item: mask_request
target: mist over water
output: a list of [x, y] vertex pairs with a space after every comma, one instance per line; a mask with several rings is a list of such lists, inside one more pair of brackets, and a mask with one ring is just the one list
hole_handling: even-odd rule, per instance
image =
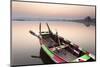
[[42, 60], [38, 58], [31, 58], [31, 55], [34, 55], [39, 56], [40, 54], [40, 47], [41, 47], [39, 42], [38, 38], [37, 38], [29, 33], [29, 30], [31, 30], [35, 32], [35, 33], [39, 35], [39, 23], [41, 22], [42, 24], [42, 31], [46, 31], [48, 30], [45, 23], [48, 23], [51, 29], [55, 34], [57, 30], [58, 31], [58, 35], [64, 37], [64, 38], [69, 40], [74, 43], [78, 45], [82, 48], [86, 50], [95, 55], [95, 26], [91, 25], [89, 26], [91, 27], [87, 27], [83, 24], [82, 23], [68, 22], [58, 21], [60, 22], [55, 21], [12, 21], [12, 64], [15, 65], [19, 65], [34, 64], [43, 64]]

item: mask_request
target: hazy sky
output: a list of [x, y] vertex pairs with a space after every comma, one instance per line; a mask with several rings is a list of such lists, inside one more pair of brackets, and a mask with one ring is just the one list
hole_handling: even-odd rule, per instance
[[35, 3], [21, 2], [12, 2], [12, 18], [24, 18], [22, 17], [27, 18], [42, 17], [47, 17], [48, 19], [48, 17], [63, 18], [75, 18], [73, 19], [78, 18], [83, 18], [87, 16], [90, 16], [94, 18], [95, 16], [95, 7], [93, 6], [86, 6], [72, 5], [68, 5], [54, 4]]

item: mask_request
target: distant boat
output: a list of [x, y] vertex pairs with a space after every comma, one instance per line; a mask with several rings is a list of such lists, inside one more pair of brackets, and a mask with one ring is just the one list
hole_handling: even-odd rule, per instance
[[[33, 35], [37, 37], [39, 39], [41, 47], [40, 52], [40, 57], [45, 64], [48, 64], [61, 63], [76, 62], [80, 62], [91, 61], [95, 61], [95, 59], [94, 55], [93, 55], [90, 53], [84, 50], [77, 45], [72, 43], [70, 42], [72, 41], [66, 40], [62, 37], [58, 35], [58, 33], [57, 31], [55, 35], [52, 31], [51, 31], [49, 26], [47, 22], [46, 24], [48, 28], [48, 31], [47, 32], [43, 31], [41, 31], [41, 22], [39, 25], [39, 35], [36, 34], [30, 30], [29, 32]], [[33, 58], [36, 56], [32, 56]]]

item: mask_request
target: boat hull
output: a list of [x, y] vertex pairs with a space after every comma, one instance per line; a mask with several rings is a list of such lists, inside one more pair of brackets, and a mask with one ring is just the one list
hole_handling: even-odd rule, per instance
[[44, 64], [54, 64], [57, 63], [53, 61], [46, 53], [43, 49], [42, 47], [40, 50], [40, 56]]

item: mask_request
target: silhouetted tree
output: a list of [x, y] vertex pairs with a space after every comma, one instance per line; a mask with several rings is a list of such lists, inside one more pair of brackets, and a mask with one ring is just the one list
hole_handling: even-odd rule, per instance
[[91, 21], [92, 20], [90, 16], [87, 16], [85, 19], [85, 21]]

